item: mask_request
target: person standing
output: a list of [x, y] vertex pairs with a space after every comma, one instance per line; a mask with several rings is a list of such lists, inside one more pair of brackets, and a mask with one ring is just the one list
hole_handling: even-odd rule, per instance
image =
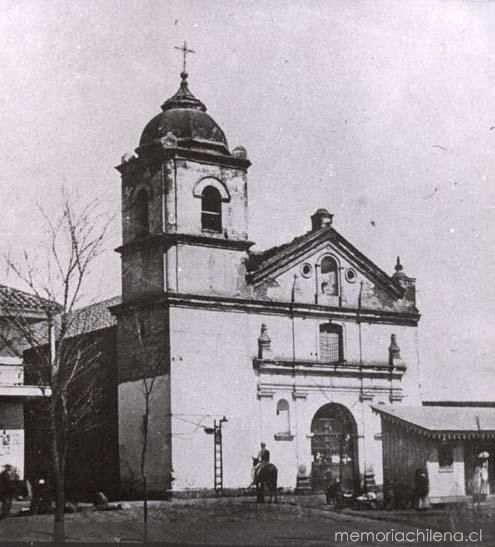
[[326, 504], [337, 505], [338, 498], [338, 494], [340, 486], [334, 475], [329, 468], [324, 475], [324, 489], [326, 497]]
[[480, 473], [481, 477], [480, 494], [480, 500], [485, 501], [489, 493], [489, 480], [488, 467], [488, 463], [487, 459], [484, 459], [481, 465], [481, 469]]
[[479, 508], [480, 503], [481, 499], [482, 483], [482, 475], [481, 466], [476, 466], [472, 480], [472, 485], [473, 505], [475, 505]]
[[429, 493], [429, 482], [427, 472], [425, 469], [417, 468], [415, 475], [414, 485], [415, 499], [415, 505], [417, 510], [423, 511], [428, 509], [429, 505], [428, 495]]
[[12, 505], [12, 501], [14, 492], [14, 474], [13, 469], [10, 464], [5, 465], [3, 470], [0, 474], [0, 485], [1, 507], [1, 517], [6, 517], [10, 513]]

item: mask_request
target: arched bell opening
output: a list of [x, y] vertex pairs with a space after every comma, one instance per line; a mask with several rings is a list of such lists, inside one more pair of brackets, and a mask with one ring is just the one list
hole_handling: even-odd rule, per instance
[[137, 236], [140, 237], [147, 235], [150, 231], [149, 222], [149, 200], [148, 193], [142, 188], [138, 193], [135, 200], [134, 208], [135, 230]]
[[201, 219], [202, 229], [222, 233], [222, 198], [218, 189], [213, 186], [208, 186], [203, 190], [202, 197], [202, 206]]

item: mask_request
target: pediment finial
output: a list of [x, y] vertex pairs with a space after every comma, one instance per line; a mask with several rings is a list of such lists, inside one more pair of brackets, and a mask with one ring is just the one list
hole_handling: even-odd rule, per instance
[[398, 255], [395, 267], [395, 273], [393, 274], [393, 278], [403, 279], [408, 277], [407, 276], [404, 271], [403, 265], [401, 263], [400, 258]]
[[311, 217], [312, 231], [318, 230], [324, 228], [328, 228], [332, 226], [333, 216], [327, 209], [319, 208]]
[[267, 327], [264, 322], [261, 326], [261, 330], [260, 335], [258, 338], [258, 359], [268, 359], [272, 357], [271, 342], [270, 336], [268, 335], [268, 331]]
[[402, 271], [403, 271], [403, 267], [400, 261], [400, 257], [398, 256], [397, 255], [397, 259], [395, 267], [395, 271], [398, 273]]

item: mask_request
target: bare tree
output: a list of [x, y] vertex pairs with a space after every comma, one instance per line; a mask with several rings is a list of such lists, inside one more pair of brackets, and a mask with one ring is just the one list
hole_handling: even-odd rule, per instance
[[153, 340], [155, 334], [153, 322], [150, 317], [148, 312], [134, 308], [130, 310], [123, 321], [125, 331], [132, 341], [135, 349], [134, 357], [136, 366], [139, 370], [143, 400], [142, 431], [140, 462], [140, 475], [143, 493], [143, 541], [148, 542], [148, 497], [147, 466], [147, 457], [149, 446], [150, 432], [151, 405], [154, 392], [157, 386], [157, 380], [163, 370], [163, 358]]
[[[27, 289], [36, 299], [43, 311], [44, 321], [35, 323], [27, 319], [15, 298], [6, 298], [3, 307], [9, 329], [9, 337], [0, 334], [3, 342], [11, 347], [13, 351], [19, 351], [19, 345], [31, 348], [35, 356], [27, 371], [33, 381], [39, 385], [48, 399], [47, 430], [50, 448], [50, 462], [55, 494], [54, 533], [55, 541], [65, 541], [64, 509], [65, 505], [65, 477], [67, 454], [71, 432], [87, 425], [87, 417], [92, 411], [92, 392], [94, 385], [91, 372], [100, 356], [97, 340], [90, 336], [79, 336], [81, 332], [88, 331], [87, 318], [76, 311], [85, 295], [92, 267], [104, 248], [104, 242], [111, 220], [99, 213], [100, 205], [94, 201], [83, 204], [76, 200], [71, 200], [62, 190], [62, 206], [60, 214], [53, 219], [44, 210], [40, 208], [46, 231], [41, 243], [35, 252], [24, 251], [22, 259], [6, 258], [8, 269]], [[17, 339], [16, 343], [12, 343], [12, 332]]]

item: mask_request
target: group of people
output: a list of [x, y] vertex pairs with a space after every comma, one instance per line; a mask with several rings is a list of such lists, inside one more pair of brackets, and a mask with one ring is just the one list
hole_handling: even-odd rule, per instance
[[[487, 495], [490, 493], [489, 488], [488, 454], [481, 453], [478, 457], [480, 461], [478, 465], [476, 466], [469, 486], [472, 493], [473, 503], [478, 504], [486, 500]], [[415, 474], [414, 487], [414, 497], [416, 510], [426, 510], [429, 506], [428, 494], [429, 492], [429, 483], [427, 473], [425, 469], [417, 469]]]
[[[488, 458], [482, 458], [480, 453], [480, 463], [476, 466], [473, 477], [470, 482], [474, 503], [479, 503], [485, 500], [489, 492]], [[429, 506], [429, 482], [427, 470], [424, 468], [418, 468], [415, 473], [414, 480], [414, 506], [417, 510], [422, 511], [427, 510]], [[339, 491], [340, 483], [333, 476], [332, 471], [327, 471], [324, 478], [324, 488], [327, 498], [327, 503], [335, 503]], [[266, 447], [265, 443], [261, 443], [261, 448], [256, 457], [253, 457], [252, 482], [254, 484], [255, 473], [260, 469], [262, 465], [270, 461], [270, 452]]]

